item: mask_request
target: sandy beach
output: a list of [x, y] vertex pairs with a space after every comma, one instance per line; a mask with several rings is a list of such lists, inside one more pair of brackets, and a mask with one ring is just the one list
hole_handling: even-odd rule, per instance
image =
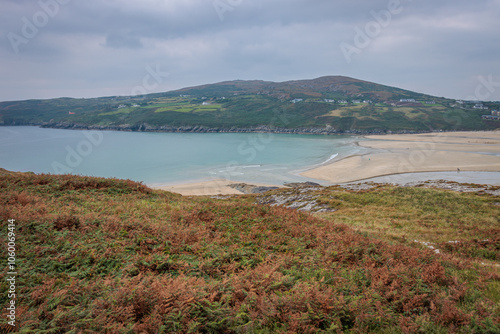
[[[164, 190], [171, 192], [180, 194], [184, 196], [203, 196], [226, 195], [240, 195], [245, 193], [231, 187], [229, 185], [240, 184], [243, 182], [230, 181], [222, 179], [216, 179], [214, 180], [174, 185], [152, 186], [152, 188]], [[275, 187], [284, 187], [281, 185], [273, 185], [257, 183], [252, 182], [251, 184], [256, 186]]]
[[424, 172], [457, 171], [489, 171], [500, 172], [500, 130], [491, 132], [455, 132], [400, 135], [381, 135], [365, 136], [370, 141], [359, 141], [360, 146], [371, 149], [368, 154], [351, 156], [301, 173], [302, 176], [327, 181], [333, 183], [342, 183], [366, 179], [379, 176], [405, 173]]
[[[342, 183], [368, 179], [381, 176], [406, 173], [427, 172], [471, 171], [479, 171], [500, 172], [500, 130], [491, 132], [457, 132], [435, 133], [400, 135], [377, 135], [365, 136], [368, 140], [359, 142], [358, 145], [370, 150], [362, 155], [353, 155], [301, 173], [303, 177], [335, 183]], [[218, 179], [205, 181], [174, 185], [154, 185], [151, 187], [189, 196], [240, 195], [244, 193], [230, 186], [241, 182]], [[256, 186], [283, 187], [282, 185], [251, 183]]]

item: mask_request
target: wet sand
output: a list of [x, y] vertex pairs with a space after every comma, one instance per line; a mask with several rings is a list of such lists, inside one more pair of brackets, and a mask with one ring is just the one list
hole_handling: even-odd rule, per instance
[[[370, 149], [368, 153], [361, 155], [353, 155], [340, 160], [335, 160], [325, 165], [302, 172], [301, 176], [313, 179], [326, 181], [330, 183], [342, 183], [362, 180], [382, 176], [408, 173], [429, 172], [469, 171], [486, 172], [500, 172], [500, 130], [489, 132], [454, 132], [399, 135], [373, 135], [364, 137], [371, 140], [361, 141], [357, 145]], [[171, 185], [155, 185], [151, 187], [190, 196], [239, 195], [244, 193], [229, 186], [240, 182], [217, 179], [208, 181]], [[251, 183], [256, 186], [269, 186], [284, 187], [281, 185]]]
[[301, 173], [302, 176], [327, 181], [333, 183], [343, 183], [387, 175], [418, 172], [467, 171], [491, 171], [500, 172], [500, 131], [491, 132], [454, 132], [410, 135], [393, 135], [365, 136], [369, 141], [358, 142], [360, 146], [372, 149], [368, 154], [352, 156]]

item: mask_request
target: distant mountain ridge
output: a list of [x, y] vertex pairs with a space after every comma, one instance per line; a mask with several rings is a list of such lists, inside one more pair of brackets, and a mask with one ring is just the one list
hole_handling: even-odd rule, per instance
[[174, 91], [181, 93], [201, 93], [215, 90], [216, 89], [220, 92], [234, 93], [261, 94], [266, 94], [277, 97], [289, 98], [295, 96], [316, 97], [327, 97], [332, 95], [341, 95], [347, 97], [370, 97], [377, 100], [384, 101], [397, 97], [427, 97], [432, 98], [432, 96], [384, 85], [343, 76], [324, 76], [315, 79], [303, 80], [296, 80], [281, 82], [276, 82], [257, 80], [240, 80], [228, 81], [185, 88]]
[[256, 80], [235, 80], [184, 88], [172, 91], [141, 96], [115, 96], [85, 99], [61, 98], [55, 99], [0, 102], [0, 125], [38, 125], [48, 127], [74, 129], [102, 129], [132, 131], [199, 132], [268, 132], [291, 133], [383, 133], [388, 131], [397, 132], [421, 132], [441, 130], [485, 130], [498, 128], [500, 123], [482, 118], [485, 113], [485, 108], [498, 109], [500, 105], [490, 102], [479, 108], [473, 104], [429, 95], [343, 76], [325, 76], [314, 79], [279, 82]]

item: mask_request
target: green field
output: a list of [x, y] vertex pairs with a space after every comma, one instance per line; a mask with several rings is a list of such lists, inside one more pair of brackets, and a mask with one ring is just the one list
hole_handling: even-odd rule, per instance
[[214, 112], [218, 111], [222, 108], [222, 104], [217, 104], [203, 105], [184, 103], [178, 103], [178, 104], [166, 106], [167, 107], [162, 107], [155, 110], [155, 112], [204, 112], [202, 111], [209, 112]]
[[110, 116], [122, 114], [128, 114], [135, 110], [136, 110], [136, 108], [132, 108], [130, 107], [128, 108], [121, 108], [114, 111], [111, 111], [99, 114], [101, 116]]

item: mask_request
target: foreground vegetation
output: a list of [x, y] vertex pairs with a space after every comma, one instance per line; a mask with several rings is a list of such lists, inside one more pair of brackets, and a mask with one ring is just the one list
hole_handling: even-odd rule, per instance
[[[85, 177], [3, 173], [0, 177], [0, 238], [5, 246], [8, 219], [15, 219], [17, 231], [18, 299], [17, 317], [20, 332], [53, 333], [322, 333], [498, 333], [500, 329], [500, 276], [497, 268], [499, 247], [498, 233], [499, 197], [489, 194], [461, 194], [443, 190], [383, 186], [358, 192], [337, 188], [322, 189], [318, 199], [338, 210], [319, 217], [286, 208], [255, 204], [255, 195], [224, 199], [186, 198], [129, 181]], [[428, 241], [462, 240], [467, 241], [489, 239], [488, 251], [480, 254], [442, 249], [439, 254], [421, 244], [404, 241], [403, 234]], [[6, 291], [6, 258], [2, 256], [1, 290]], [[2, 291], [0, 302], [4, 311], [8, 300]]]

